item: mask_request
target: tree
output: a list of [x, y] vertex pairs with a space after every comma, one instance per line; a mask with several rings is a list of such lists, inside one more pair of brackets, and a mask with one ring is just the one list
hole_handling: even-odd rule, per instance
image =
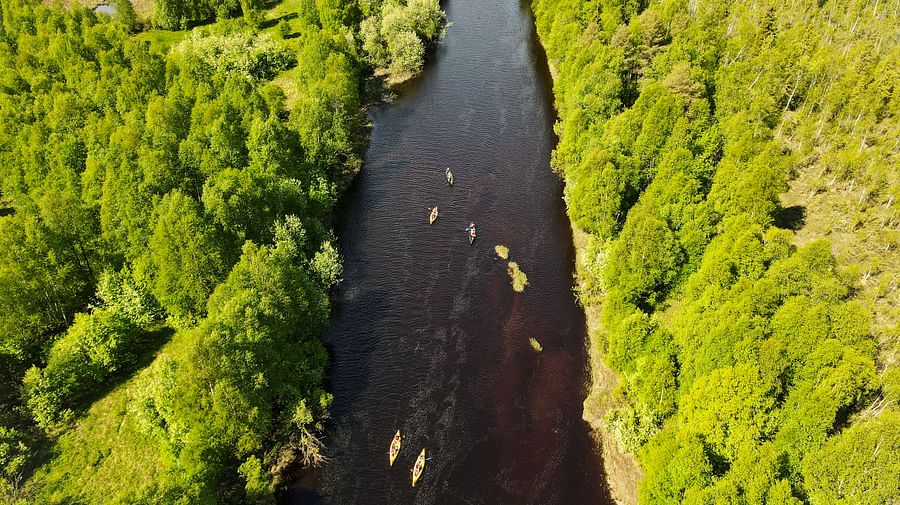
[[153, 232], [137, 273], [147, 284], [156, 298], [168, 313], [180, 317], [191, 317], [201, 315], [207, 298], [224, 275], [229, 264], [219, 232], [209, 221], [195, 201], [176, 190], [164, 196], [156, 207]]
[[360, 34], [362, 38], [362, 47], [366, 54], [369, 62], [377, 67], [387, 68], [396, 80], [404, 80], [420, 72], [423, 64], [426, 46], [442, 37], [445, 25], [445, 15], [436, 0], [411, 0], [404, 2], [389, 0], [382, 3], [380, 11], [369, 15], [360, 25]]
[[[579, 299], [602, 305], [600, 328], [591, 332], [592, 346], [605, 350], [604, 361], [619, 374], [616, 407], [602, 417], [623, 450], [635, 452], [645, 475], [638, 494], [640, 503], [868, 503], [896, 501], [895, 477], [882, 463], [895, 456], [886, 438], [863, 438], [855, 426], [874, 427], [873, 417], [896, 421], [898, 371], [893, 366], [891, 309], [880, 301], [897, 270], [886, 266], [892, 250], [886, 241], [875, 253], [873, 241], [890, 240], [896, 176], [888, 176], [882, 167], [896, 164], [896, 92], [884, 83], [897, 76], [895, 49], [882, 43], [891, 20], [870, 3], [781, 3], [766, 1], [749, 4], [533, 0], [536, 25], [553, 73], [558, 142], [551, 165], [564, 176], [569, 217], [589, 235], [579, 257]], [[786, 190], [791, 198], [809, 203], [810, 224], [799, 234], [772, 226]], [[862, 468], [873, 465], [888, 478], [882, 481]], [[849, 469], [832, 458], [848, 453]], [[832, 233], [834, 242], [810, 240]]]
[[23, 387], [28, 406], [37, 424], [46, 430], [51, 429], [58, 422], [70, 418], [78, 400], [96, 390], [99, 385], [121, 370], [134, 362], [141, 334], [134, 323], [122, 315], [108, 309], [100, 309], [89, 315], [79, 314], [65, 335], [53, 345], [50, 351], [47, 366], [42, 369], [33, 366], [25, 375]]
[[605, 274], [610, 284], [618, 286], [631, 303], [647, 303], [652, 304], [659, 299], [659, 295], [672, 285], [678, 274], [683, 257], [679, 242], [667, 224], [653, 215], [655, 208], [651, 202], [638, 206], [630, 212], [620, 237], [613, 245]]
[[897, 497], [896, 483], [900, 478], [900, 467], [897, 463], [900, 458], [900, 417], [896, 412], [886, 412], [879, 416], [865, 419], [833, 437], [822, 447], [808, 455], [803, 462], [803, 477], [810, 504], [850, 504], [871, 505], [889, 503]]

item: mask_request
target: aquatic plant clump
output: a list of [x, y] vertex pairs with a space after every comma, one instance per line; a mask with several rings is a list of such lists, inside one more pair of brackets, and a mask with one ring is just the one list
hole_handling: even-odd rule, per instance
[[508, 273], [512, 281], [513, 290], [520, 293], [523, 292], [528, 284], [527, 275], [521, 270], [516, 262], [510, 261], [508, 264]]

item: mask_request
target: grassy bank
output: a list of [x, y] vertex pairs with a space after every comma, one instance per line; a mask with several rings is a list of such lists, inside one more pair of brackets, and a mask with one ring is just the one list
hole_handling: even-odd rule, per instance
[[[634, 455], [622, 450], [614, 436], [607, 428], [604, 419], [606, 415], [623, 405], [613, 394], [620, 380], [616, 372], [606, 365], [604, 358], [607, 340], [601, 322], [602, 303], [585, 297], [587, 301], [582, 303], [586, 318], [588, 338], [588, 350], [590, 377], [588, 393], [583, 405], [583, 419], [591, 426], [595, 438], [600, 445], [608, 487], [613, 498], [619, 505], [633, 505], [637, 503], [637, 488], [643, 473]], [[586, 256], [588, 252], [588, 235], [572, 223], [572, 231], [576, 254], [576, 280], [581, 286], [588, 273], [585, 269], [591, 262]]]

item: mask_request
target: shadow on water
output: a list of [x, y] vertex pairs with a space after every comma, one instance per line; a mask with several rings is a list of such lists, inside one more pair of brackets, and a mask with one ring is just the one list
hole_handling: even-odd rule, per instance
[[[574, 250], [559, 178], [549, 167], [555, 117], [547, 60], [537, 40], [529, 6], [525, 0], [452, 0], [444, 4], [452, 25], [421, 77], [401, 87], [398, 100], [370, 108], [373, 127], [364, 168], [343, 198], [336, 225], [345, 265], [338, 306], [325, 339], [333, 354], [330, 388], [335, 396], [326, 444], [327, 463], [319, 471], [291, 484], [280, 496], [281, 503], [350, 505], [427, 504], [499, 504], [572, 505], [609, 503], [599, 453], [581, 416], [586, 382], [586, 323], [573, 295]], [[513, 293], [505, 264], [493, 254], [496, 243], [509, 246], [512, 258], [528, 274], [529, 286], [523, 294]], [[410, 487], [409, 469], [423, 446], [431, 457], [418, 487]], [[386, 463], [389, 440], [398, 428], [404, 433], [404, 446], [393, 468]], [[478, 224], [479, 238], [470, 246], [463, 230], [471, 220]], [[428, 208], [438, 204], [441, 218], [432, 226], [427, 224]], [[449, 165], [455, 173], [455, 186], [447, 187], [442, 170]], [[535, 352], [527, 342], [532, 336], [542, 342], [543, 352]]]

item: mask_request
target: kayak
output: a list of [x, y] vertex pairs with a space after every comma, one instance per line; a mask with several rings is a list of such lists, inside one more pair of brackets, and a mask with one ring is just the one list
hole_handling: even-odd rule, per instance
[[449, 166], [446, 170], [446, 177], [448, 185], [451, 186], [453, 185], [453, 175], [449, 168]]
[[423, 448], [416, 461], [414, 466], [412, 470], [412, 486], [414, 487], [424, 471], [425, 461], [426, 452], [424, 448]]
[[433, 224], [438, 218], [438, 208], [436, 207], [434, 208], [433, 208], [429, 218], [429, 224]]
[[396, 459], [401, 447], [401, 434], [398, 429], [390, 445], [389, 452], [389, 460], [391, 467]]

